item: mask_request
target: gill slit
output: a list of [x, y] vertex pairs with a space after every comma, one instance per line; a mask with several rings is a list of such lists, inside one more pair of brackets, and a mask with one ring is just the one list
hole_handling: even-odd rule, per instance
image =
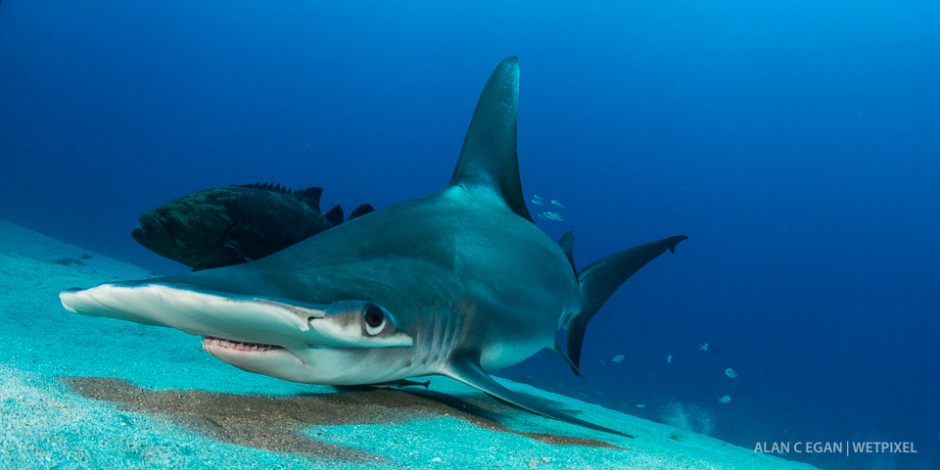
[[456, 348], [461, 334], [463, 321], [460, 317], [459, 307], [449, 303], [434, 302], [429, 311], [418, 309], [418, 324], [415, 353], [412, 368], [416, 373], [435, 373], [439, 371]]

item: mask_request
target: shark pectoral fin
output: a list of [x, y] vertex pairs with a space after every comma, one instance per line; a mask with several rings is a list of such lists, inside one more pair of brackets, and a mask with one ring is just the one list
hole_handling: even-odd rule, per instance
[[476, 360], [468, 358], [452, 361], [447, 370], [443, 371], [442, 374], [482, 391], [494, 398], [510, 405], [533, 413], [590, 429], [609, 433], [626, 437], [633, 438], [633, 436], [585, 421], [554, 409], [545, 406], [531, 398], [512, 391], [497, 382], [484, 371]]

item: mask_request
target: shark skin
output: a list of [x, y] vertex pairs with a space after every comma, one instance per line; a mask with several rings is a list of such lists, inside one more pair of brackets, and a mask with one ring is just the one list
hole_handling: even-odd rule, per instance
[[[342, 385], [397, 385], [410, 378], [432, 375], [448, 376], [519, 408], [595, 430], [631, 437], [627, 434], [579, 419], [505, 388], [490, 377], [487, 372], [517, 364], [547, 347], [562, 352], [556, 341], [557, 331], [576, 327], [577, 340], [567, 342], [578, 357], [586, 323], [620, 285], [638, 269], [687, 237], [677, 236], [633, 248], [593, 263], [583, 278], [574, 270], [570, 234], [557, 244], [533, 223], [523, 199], [516, 152], [516, 123], [519, 76], [518, 58], [508, 57], [499, 64], [488, 81], [478, 103], [456, 167], [448, 185], [437, 193], [365, 214], [262, 259], [248, 263], [147, 280], [110, 283], [87, 289], [66, 289], [59, 294], [64, 308], [78, 314], [109, 317], [173, 328], [204, 337], [203, 346], [212, 355], [241, 369], [303, 383]], [[578, 364], [562, 354], [576, 372]]]

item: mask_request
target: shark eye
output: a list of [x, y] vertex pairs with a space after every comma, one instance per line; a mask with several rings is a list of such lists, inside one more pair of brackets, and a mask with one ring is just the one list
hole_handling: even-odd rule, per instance
[[386, 326], [387, 320], [386, 314], [382, 308], [374, 304], [367, 304], [363, 310], [363, 318], [365, 325], [366, 333], [371, 336], [374, 336], [382, 332]]

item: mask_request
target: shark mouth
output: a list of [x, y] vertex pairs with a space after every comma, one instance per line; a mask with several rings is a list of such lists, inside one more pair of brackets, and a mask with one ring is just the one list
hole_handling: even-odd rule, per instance
[[241, 342], [206, 336], [203, 340], [202, 344], [204, 349], [208, 351], [211, 348], [215, 348], [248, 352], [266, 352], [281, 349], [285, 349], [279, 346], [253, 343]]

